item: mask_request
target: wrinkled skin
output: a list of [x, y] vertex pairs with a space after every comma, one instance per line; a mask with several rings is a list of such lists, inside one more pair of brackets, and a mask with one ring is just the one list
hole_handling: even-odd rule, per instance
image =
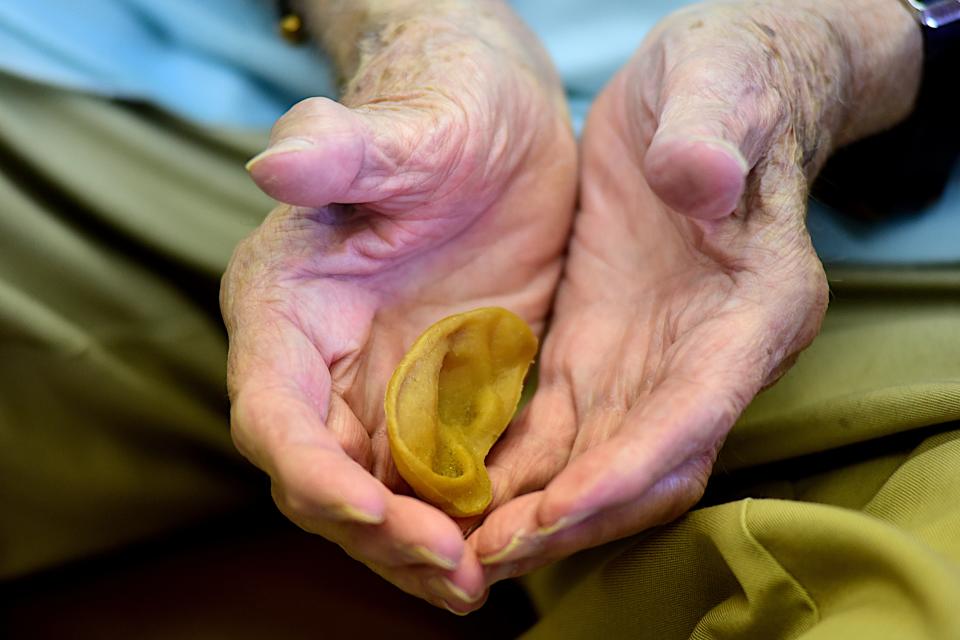
[[[386, 383], [404, 352], [427, 326], [446, 316], [485, 305], [510, 308], [540, 333], [558, 280], [573, 211], [576, 176], [575, 146], [556, 78], [538, 68], [540, 52], [498, 47], [498, 42], [481, 41], [442, 19], [409, 20], [360, 65], [340, 103], [314, 98], [296, 106], [273, 127], [271, 151], [248, 166], [254, 179], [267, 193], [285, 203], [272, 212], [260, 228], [237, 248], [223, 281], [221, 305], [230, 336], [229, 385], [232, 402], [232, 433], [239, 451], [270, 475], [278, 507], [299, 526], [328, 538], [405, 591], [460, 612], [479, 605], [485, 593], [482, 570], [456, 521], [410, 495], [390, 459], [383, 406]], [[275, 145], [290, 138], [296, 141], [286, 152]]]
[[[540, 387], [529, 408], [493, 451], [490, 467], [499, 505], [470, 539], [492, 582], [527, 571], [570, 553], [670, 521], [689, 509], [702, 495], [718, 451], [736, 418], [761, 388], [774, 382], [818, 332], [828, 296], [824, 274], [803, 223], [808, 181], [832, 146], [830, 122], [841, 118], [836, 105], [813, 100], [830, 90], [797, 81], [806, 65], [819, 65], [828, 77], [843, 78], [843, 59], [819, 56], [821, 47], [781, 49], [777, 64], [757, 65], [772, 58], [770, 37], [753, 20], [762, 14], [716, 8], [680, 13], [660, 27], [602, 93], [590, 113], [582, 144], [581, 205], [541, 362]], [[767, 24], [819, 45], [817, 32], [804, 31], [808, 15], [781, 12]]]
[[[540, 363], [540, 389], [487, 459], [494, 490], [493, 510], [464, 543], [457, 523], [406, 494], [390, 463], [381, 414], [384, 386], [404, 350], [426, 326], [446, 315], [478, 306], [505, 305], [542, 331], [560, 268], [572, 210], [574, 151], [552, 79], [545, 89], [538, 61], [474, 42], [458, 28], [408, 28], [360, 69], [343, 98], [350, 110], [324, 100], [307, 101], [278, 123], [273, 137], [323, 142], [261, 159], [250, 168], [255, 181], [272, 196], [299, 207], [280, 207], [237, 251], [224, 280], [222, 302], [231, 340], [230, 369], [234, 437], [240, 450], [271, 475], [278, 506], [297, 523], [337, 543], [403, 589], [461, 613], [480, 607], [486, 586], [563, 556], [673, 519], [691, 507], [702, 493], [719, 447], [739, 413], [762, 387], [775, 381], [816, 334], [828, 299], [824, 276], [803, 221], [808, 182], [834, 147], [893, 123], [910, 107], [911, 87], [880, 82], [880, 77], [917, 78], [918, 67], [895, 68], [903, 38], [878, 36], [891, 22], [878, 1], [874, 24], [846, 6], [828, 17], [816, 13], [828, 0], [709, 4], [677, 13], [659, 26], [598, 98], [583, 134], [580, 169], [580, 206]], [[888, 48], [875, 62], [868, 41]], [[348, 211], [330, 202], [368, 203]], [[843, 38], [864, 25], [862, 40]]]

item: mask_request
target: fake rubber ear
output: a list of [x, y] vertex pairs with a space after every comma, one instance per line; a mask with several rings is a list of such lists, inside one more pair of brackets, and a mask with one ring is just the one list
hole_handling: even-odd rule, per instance
[[420, 497], [457, 518], [481, 514], [492, 500], [492, 488], [484, 462], [488, 452], [510, 422], [518, 404], [525, 375], [537, 351], [537, 339], [523, 320], [503, 308], [487, 307], [444, 318], [427, 329], [414, 344], [394, 372], [386, 390], [385, 409], [391, 451], [398, 471]]

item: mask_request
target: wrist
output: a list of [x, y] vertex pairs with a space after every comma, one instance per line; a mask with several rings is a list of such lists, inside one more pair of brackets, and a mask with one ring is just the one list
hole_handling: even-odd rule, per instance
[[835, 137], [835, 146], [841, 146], [889, 128], [906, 118], [912, 110], [920, 87], [923, 50], [921, 34], [916, 21], [900, 0], [849, 0], [844, 3], [828, 2], [831, 18], [837, 26], [848, 60], [847, 78], [849, 85], [846, 95], [848, 104]]
[[776, 84], [787, 101], [786, 124], [793, 129], [808, 177], [814, 175], [834, 150], [856, 140], [891, 127], [907, 116], [912, 109], [919, 87], [922, 46], [919, 29], [907, 10], [896, 0], [848, 0], [841, 4], [833, 0], [784, 0], [753, 3], [754, 24], [767, 27], [767, 47], [772, 67], [779, 67]]
[[550, 59], [536, 37], [503, 0], [439, 0], [428, 2], [420, 0], [300, 0], [294, 4], [301, 12], [309, 30], [331, 57], [343, 87], [362, 73], [366, 62], [396, 44], [403, 33], [403, 48], [408, 50], [420, 44], [423, 57], [417, 64], [420, 68], [429, 66], [432, 55], [451, 45], [467, 57], [479, 53], [492, 53], [529, 70], [540, 83], [562, 93], [561, 84]]
[[[426, 15], [424, 3], [413, 0], [295, 0], [291, 3], [301, 14], [309, 32], [330, 57], [342, 81], [354, 76], [360, 64], [363, 50], [378, 47], [377, 37], [383, 32], [409, 20]], [[450, 11], [449, 2], [431, 2], [429, 13], [435, 16], [445, 15]]]

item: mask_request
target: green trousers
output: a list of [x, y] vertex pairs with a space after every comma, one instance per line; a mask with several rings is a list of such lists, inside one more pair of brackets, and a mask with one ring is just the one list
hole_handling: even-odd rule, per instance
[[232, 451], [226, 419], [228, 407], [224, 382], [226, 340], [217, 309], [218, 280], [235, 243], [257, 225], [272, 205], [252, 184], [243, 169], [244, 160], [265, 144], [266, 135], [211, 134], [150, 110], [43, 87], [0, 75], [0, 505], [0, 577], [13, 577], [84, 556], [235, 508], [262, 491], [262, 480]]
[[785, 378], [754, 400], [726, 441], [702, 506], [675, 522], [629, 540], [588, 551], [534, 574], [527, 580], [543, 616], [530, 638], [649, 638], [960, 639], [960, 266], [932, 269], [828, 269], [833, 297], [820, 335]]
[[[144, 106], [117, 103], [0, 76], [0, 409], [0, 579], [20, 576], [183, 526], [263, 497], [265, 480], [234, 452], [229, 439], [224, 385], [225, 339], [217, 309], [217, 282], [233, 247], [271, 208], [243, 172], [242, 163], [265, 145], [266, 134], [202, 130]], [[829, 269], [833, 298], [821, 336], [780, 383], [757, 398], [727, 440], [703, 504], [672, 524], [566, 559], [527, 578], [542, 619], [528, 634], [533, 638], [960, 638], [960, 288], [960, 264], [936, 269]]]

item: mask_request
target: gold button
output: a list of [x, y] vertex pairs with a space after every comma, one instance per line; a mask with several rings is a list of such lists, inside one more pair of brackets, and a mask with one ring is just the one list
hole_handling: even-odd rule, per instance
[[279, 25], [281, 35], [284, 39], [293, 44], [297, 44], [302, 43], [305, 39], [305, 34], [303, 28], [303, 23], [301, 17], [296, 14], [287, 14], [281, 18]]

